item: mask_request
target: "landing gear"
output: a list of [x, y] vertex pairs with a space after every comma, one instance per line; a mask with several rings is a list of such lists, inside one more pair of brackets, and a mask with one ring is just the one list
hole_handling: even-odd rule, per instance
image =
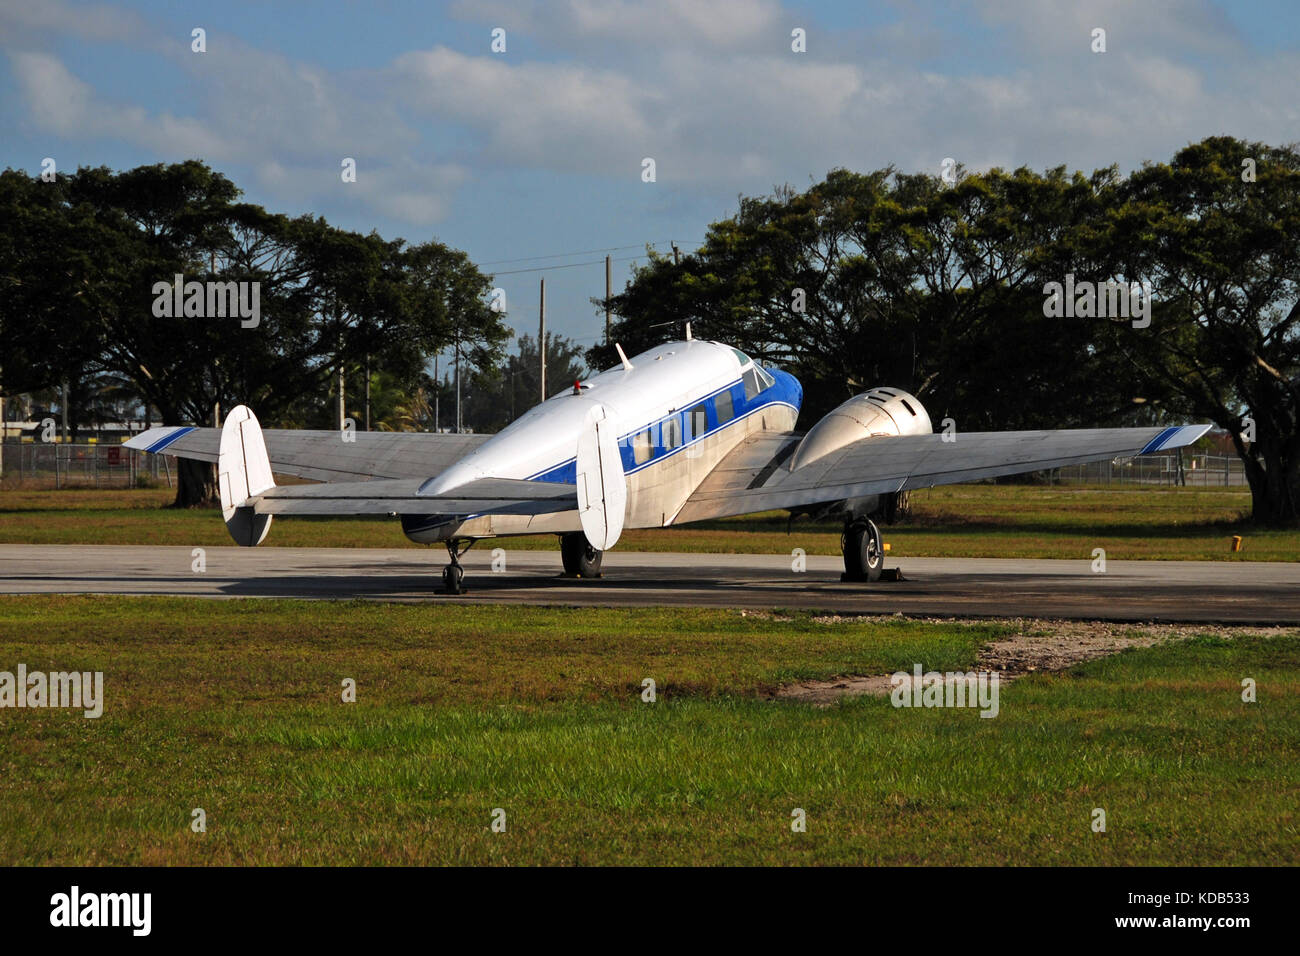
[[444, 587], [447, 593], [457, 595], [465, 593], [465, 589], [463, 585], [464, 571], [458, 559], [473, 546], [474, 540], [470, 539], [463, 548], [460, 547], [461, 539], [450, 539], [446, 544], [451, 563], [443, 569], [442, 576]]
[[841, 542], [845, 568], [841, 581], [875, 582], [881, 579], [884, 553], [879, 530], [873, 522], [867, 519], [857, 519], [846, 522]]
[[565, 573], [569, 577], [592, 578], [600, 576], [603, 552], [592, 547], [583, 532], [564, 533], [560, 537], [562, 561]]

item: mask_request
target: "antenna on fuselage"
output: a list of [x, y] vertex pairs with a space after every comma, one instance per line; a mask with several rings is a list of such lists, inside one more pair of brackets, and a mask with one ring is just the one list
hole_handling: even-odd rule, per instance
[[628, 359], [622, 348], [620, 343], [615, 343], [615, 348], [625, 370], [630, 371], [634, 368]]

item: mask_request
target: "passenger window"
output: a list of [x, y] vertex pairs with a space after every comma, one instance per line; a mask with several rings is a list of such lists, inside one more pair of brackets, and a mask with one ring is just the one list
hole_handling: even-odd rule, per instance
[[662, 446], [665, 450], [669, 450], [679, 447], [682, 443], [680, 420], [675, 417], [662, 422], [661, 429]]
[[707, 434], [708, 429], [706, 404], [701, 403], [690, 410], [687, 417], [687, 441]]
[[725, 424], [734, 418], [734, 405], [730, 388], [717, 394], [714, 400], [716, 418], [719, 425]]
[[633, 446], [634, 464], [643, 464], [649, 461], [653, 456], [653, 430], [648, 428], [634, 435]]

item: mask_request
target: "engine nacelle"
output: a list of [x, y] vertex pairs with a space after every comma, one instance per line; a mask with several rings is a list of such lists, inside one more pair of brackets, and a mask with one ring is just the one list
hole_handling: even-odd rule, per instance
[[848, 400], [823, 417], [804, 437], [791, 459], [791, 469], [795, 470], [860, 439], [878, 436], [883, 437], [933, 433], [933, 428], [928, 413], [915, 397], [899, 389], [878, 387]]

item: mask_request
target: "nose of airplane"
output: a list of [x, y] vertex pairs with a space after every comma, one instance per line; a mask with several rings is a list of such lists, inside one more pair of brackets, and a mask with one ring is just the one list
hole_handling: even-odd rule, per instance
[[797, 408], [801, 407], [803, 392], [801, 384], [793, 375], [778, 369], [767, 369], [777, 382], [776, 389], [783, 397]]

